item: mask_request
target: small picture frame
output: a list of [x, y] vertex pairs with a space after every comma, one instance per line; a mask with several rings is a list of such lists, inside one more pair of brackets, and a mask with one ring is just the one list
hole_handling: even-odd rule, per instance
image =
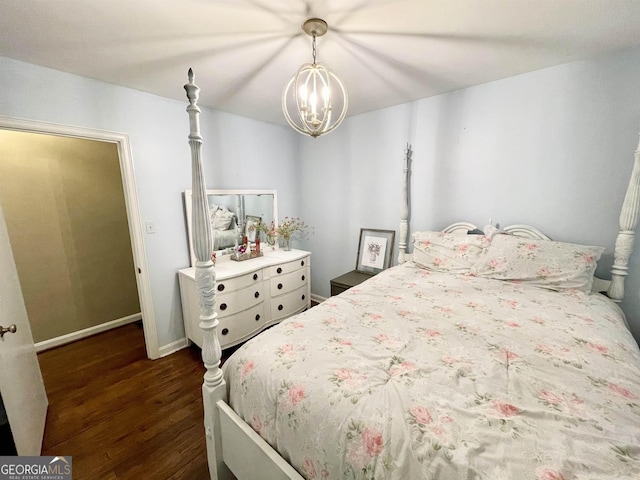
[[360, 232], [356, 270], [363, 273], [376, 274], [391, 266], [395, 236], [395, 230], [386, 230], [362, 228]]
[[245, 234], [247, 237], [248, 241], [252, 243], [256, 241], [258, 230], [257, 228], [262, 221], [261, 217], [257, 216], [249, 215], [245, 215]]

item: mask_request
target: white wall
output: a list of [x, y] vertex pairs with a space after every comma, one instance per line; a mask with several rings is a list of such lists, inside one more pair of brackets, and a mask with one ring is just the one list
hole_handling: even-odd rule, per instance
[[[454, 221], [469, 220], [483, 226], [489, 218], [502, 224], [529, 223], [560, 240], [598, 244], [608, 247], [602, 264], [610, 264], [619, 214], [640, 130], [640, 48], [607, 57], [564, 65], [347, 119], [334, 133], [315, 139], [304, 137], [289, 129], [206, 109], [202, 115], [206, 177], [209, 188], [265, 188], [278, 190], [280, 216], [300, 216], [316, 230], [309, 238], [293, 244], [312, 250], [312, 292], [328, 297], [330, 279], [354, 268], [360, 227], [398, 229], [402, 167], [406, 142], [413, 144], [411, 229], [438, 229]], [[180, 192], [191, 185], [186, 104], [0, 57], [0, 115], [129, 133], [131, 139], [142, 221], [155, 220], [158, 234], [144, 236], [161, 347], [184, 337], [176, 270], [189, 264]], [[624, 306], [636, 338], [640, 339], [640, 247], [633, 257]], [[186, 79], [176, 79], [176, 89], [181, 88]], [[206, 88], [205, 79], [196, 78], [202, 88]]]
[[[155, 221], [157, 233], [144, 236], [159, 343], [161, 347], [184, 338], [177, 270], [190, 265], [181, 192], [191, 187], [191, 157], [188, 142], [189, 124], [186, 110], [187, 100], [180, 102], [0, 57], [0, 115], [126, 133], [130, 136], [131, 146], [139, 199], [141, 221]], [[201, 119], [204, 140], [203, 155], [208, 188], [259, 188], [278, 189], [280, 206], [298, 205], [297, 190], [291, 187], [296, 177], [296, 135], [290, 129], [203, 108]], [[185, 77], [176, 79], [176, 89], [182, 91], [182, 86], [187, 80], [186, 70]], [[196, 78], [201, 88], [207, 88], [207, 79], [213, 84], [215, 79]]]
[[[554, 239], [605, 246], [607, 250], [598, 270], [606, 274], [611, 261], [620, 210], [632, 165], [640, 128], [640, 48], [606, 57], [571, 63], [347, 119], [333, 134], [317, 139], [303, 139], [300, 143], [304, 219], [315, 227], [316, 233], [303, 244], [313, 252], [312, 285], [313, 292], [328, 297], [330, 279], [354, 268], [360, 227], [398, 229], [401, 194], [401, 175], [406, 142], [413, 144], [411, 230], [439, 229], [455, 221], [466, 220], [484, 226], [490, 218], [501, 224], [526, 223], [538, 227]], [[624, 307], [636, 339], [640, 341], [640, 245], [633, 256]]]

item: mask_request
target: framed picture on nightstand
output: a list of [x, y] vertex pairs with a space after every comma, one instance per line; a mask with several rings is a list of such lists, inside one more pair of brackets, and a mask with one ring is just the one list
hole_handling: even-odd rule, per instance
[[360, 234], [357, 259], [356, 270], [363, 273], [376, 274], [385, 269], [391, 266], [395, 236], [395, 230], [386, 230], [362, 228]]

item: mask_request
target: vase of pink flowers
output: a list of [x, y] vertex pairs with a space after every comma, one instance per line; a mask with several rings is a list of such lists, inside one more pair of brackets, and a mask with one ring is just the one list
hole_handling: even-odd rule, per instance
[[285, 217], [282, 222], [278, 225], [277, 229], [277, 233], [278, 237], [282, 238], [283, 242], [283, 248], [286, 252], [291, 250], [291, 240], [293, 235], [298, 232], [303, 233], [308, 227], [308, 225], [298, 217]]

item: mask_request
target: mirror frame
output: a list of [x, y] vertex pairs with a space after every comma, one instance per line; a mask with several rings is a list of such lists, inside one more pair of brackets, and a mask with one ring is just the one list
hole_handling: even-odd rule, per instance
[[[211, 195], [273, 195], [273, 218], [275, 226], [279, 224], [278, 213], [277, 190], [249, 189], [206, 189], [207, 198]], [[187, 230], [189, 253], [191, 266], [195, 266], [196, 259], [194, 255], [192, 233], [192, 189], [184, 190], [184, 202]], [[215, 252], [224, 252], [229, 249], [215, 250]], [[220, 254], [217, 259], [220, 260]]]

